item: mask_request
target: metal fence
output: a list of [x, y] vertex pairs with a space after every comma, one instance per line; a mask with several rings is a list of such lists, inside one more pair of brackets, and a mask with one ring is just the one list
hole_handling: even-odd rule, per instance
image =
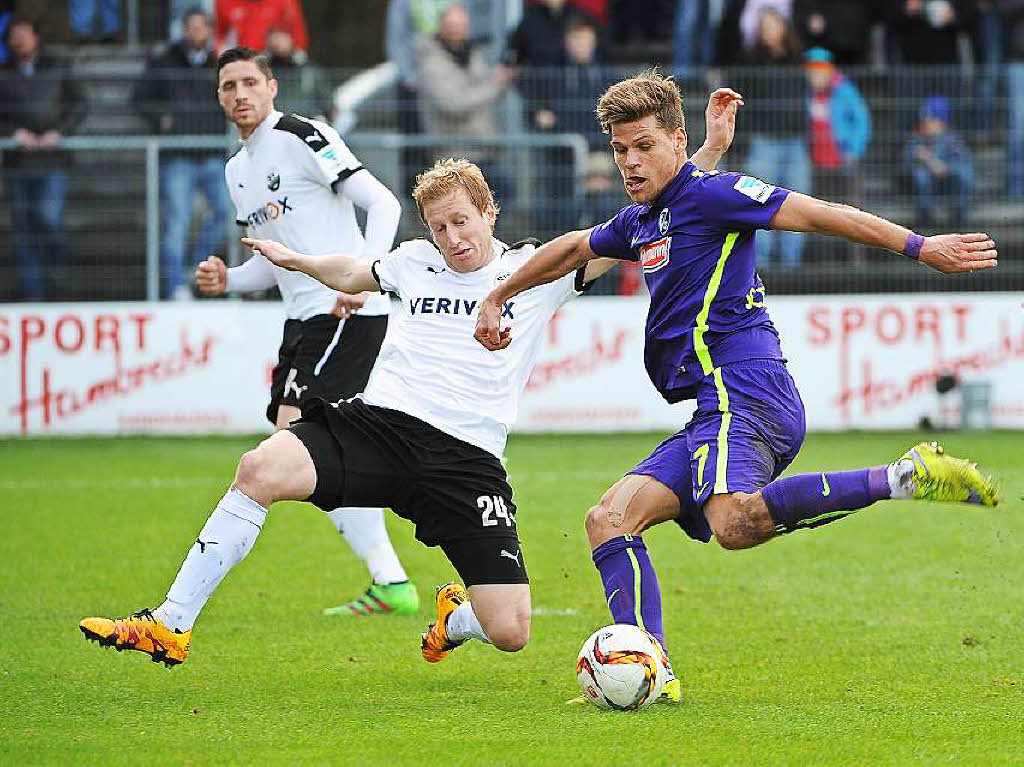
[[[1010, 120], [1024, 109], [1024, 77], [1010, 64], [1003, 73], [936, 68], [852, 71], [834, 75], [826, 97], [817, 97], [802, 69], [712, 70], [681, 78], [691, 150], [703, 140], [703, 109], [711, 87], [730, 84], [746, 96], [734, 146], [721, 165], [829, 199], [854, 204], [922, 231], [983, 230], [996, 237], [1002, 256], [998, 271], [943, 281], [894, 256], [815, 237], [758, 234], [762, 247], [760, 268], [770, 293], [813, 293], [1024, 288], [1024, 119]], [[32, 280], [18, 254], [27, 236], [40, 264], [43, 297], [62, 300], [137, 299], [171, 295], [166, 270], [170, 216], [186, 217], [183, 273], [213, 236], [218, 251], [231, 253], [234, 212], [211, 205], [196, 177], [186, 177], [187, 211], [174, 210], [167, 187], [172, 159], [207, 157], [218, 167], [237, 144], [228, 135], [154, 136], [145, 118], [138, 73], [79, 75], [89, 102], [82, 135], [61, 142], [69, 157], [54, 194], [67, 201], [43, 211], [51, 221], [24, 216], [17, 199], [24, 181], [6, 161], [0, 213], [0, 301], [32, 298]], [[397, 193], [406, 210], [399, 237], [423, 235], [408, 194], [414, 175], [440, 154], [464, 154], [483, 164], [503, 206], [496, 235], [510, 241], [527, 236], [546, 237], [602, 221], [627, 202], [603, 137], [592, 118], [596, 99], [607, 84], [638, 69], [580, 68], [520, 71], [503, 98], [490, 105], [496, 127], [493, 134], [475, 137], [422, 134], [417, 95], [390, 86], [363, 100], [347, 140], [361, 161]], [[634, 270], [625, 269], [602, 284], [602, 292], [633, 292], [641, 287]], [[316, 83], [341, 84], [354, 73], [320, 70]], [[65, 238], [47, 236], [47, 226], [60, 220]], [[5, 159], [18, 152], [13, 140], [0, 140]], [[204, 109], [195, 104], [174, 104], [181, 116]], [[284, 86], [284, 97], [296, 98], [297, 87]]]

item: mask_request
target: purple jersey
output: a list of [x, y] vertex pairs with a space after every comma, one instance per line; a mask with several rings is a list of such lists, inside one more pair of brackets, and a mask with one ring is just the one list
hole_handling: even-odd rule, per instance
[[650, 379], [668, 402], [695, 397], [697, 384], [717, 367], [736, 361], [758, 359], [783, 359], [778, 335], [765, 308], [765, 288], [756, 271], [755, 229], [766, 229], [789, 192], [740, 173], [703, 172], [688, 161], [653, 203], [627, 205], [612, 219], [592, 230], [590, 246], [597, 255], [641, 262], [651, 299], [646, 326], [645, 363]]

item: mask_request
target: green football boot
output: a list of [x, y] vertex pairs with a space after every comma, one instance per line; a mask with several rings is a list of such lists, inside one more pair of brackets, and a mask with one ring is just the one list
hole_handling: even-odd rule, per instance
[[419, 598], [414, 584], [408, 581], [389, 584], [372, 583], [365, 593], [358, 598], [345, 604], [325, 609], [322, 614], [337, 616], [362, 616], [392, 614], [397, 615], [413, 615], [419, 612]]
[[[998, 504], [998, 489], [991, 478], [982, 474], [975, 463], [946, 454], [943, 447], [936, 442], [922, 442], [906, 452], [898, 463], [899, 469], [907, 469], [899, 479], [914, 499], [944, 502], [964, 502], [992, 507]], [[912, 473], [909, 469], [908, 460], [912, 466]]]

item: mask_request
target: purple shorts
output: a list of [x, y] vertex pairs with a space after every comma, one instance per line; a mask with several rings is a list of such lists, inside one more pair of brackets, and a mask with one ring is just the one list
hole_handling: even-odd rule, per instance
[[684, 428], [667, 439], [629, 473], [651, 476], [674, 491], [680, 501], [680, 515], [677, 522], [690, 537], [705, 542], [710, 540], [712, 532], [703, 512], [703, 505], [712, 494], [734, 492], [755, 492], [777, 477], [795, 459], [806, 434], [804, 405], [785, 364], [777, 360], [756, 360], [729, 364], [715, 370], [698, 384], [696, 413]]

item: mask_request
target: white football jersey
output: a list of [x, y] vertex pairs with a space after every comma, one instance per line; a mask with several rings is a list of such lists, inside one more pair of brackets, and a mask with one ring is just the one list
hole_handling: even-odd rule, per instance
[[491, 353], [473, 338], [479, 302], [499, 283], [526, 262], [536, 249], [534, 243], [511, 248], [494, 239], [496, 258], [486, 266], [469, 273], [452, 272], [435, 246], [426, 240], [407, 241], [372, 266], [381, 289], [397, 295], [402, 308], [395, 311], [363, 398], [367, 403], [405, 412], [455, 437], [502, 457], [509, 429], [517, 417], [518, 402], [534, 363], [548, 322], [558, 308], [581, 291], [582, 270], [521, 293], [505, 305], [501, 324], [512, 328], [512, 341], [506, 349]]
[[[321, 122], [274, 111], [242, 142], [243, 148], [226, 163], [225, 174], [229, 192], [236, 209], [236, 222], [255, 238], [276, 240], [297, 251], [312, 255], [339, 253], [362, 256], [365, 241], [357, 221], [353, 204], [337, 187], [363, 167], [331, 126]], [[304, 320], [316, 315], [331, 313], [337, 293], [307, 275], [272, 266], [289, 317]], [[360, 315], [388, 314], [390, 303], [386, 296], [371, 296]]]

